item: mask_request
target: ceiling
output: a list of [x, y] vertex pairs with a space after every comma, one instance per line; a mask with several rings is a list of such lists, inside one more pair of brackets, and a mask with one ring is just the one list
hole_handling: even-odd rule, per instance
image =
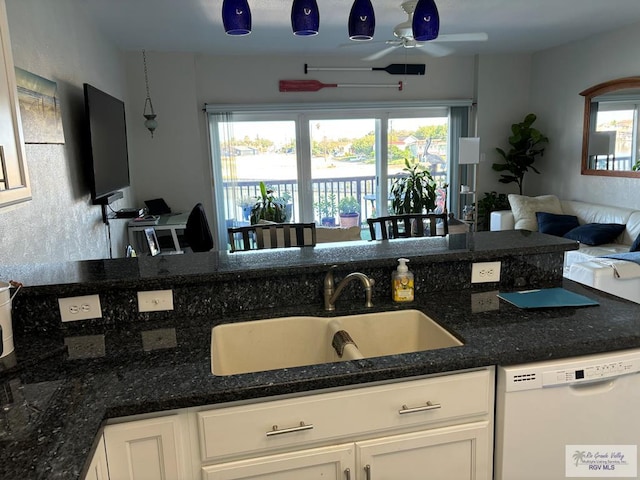
[[[387, 47], [383, 41], [393, 38], [393, 27], [408, 18], [400, 6], [403, 0], [372, 0], [376, 16], [376, 32], [373, 40], [368, 42], [349, 42], [347, 34], [347, 22], [352, 0], [317, 0], [320, 12], [320, 34], [313, 37], [297, 37], [292, 34], [290, 23], [291, 0], [249, 0], [253, 21], [252, 34], [242, 37], [230, 37], [224, 33], [221, 20], [221, 0], [84, 0], [100, 29], [122, 50], [140, 50], [242, 55], [337, 55], [356, 59], [365, 57]], [[640, 21], [640, 0], [436, 0], [440, 15], [440, 34], [487, 32], [489, 40], [485, 42], [464, 42], [447, 44], [457, 54], [535, 52], [635, 23]], [[424, 55], [423, 49], [404, 49], [412, 55]]]

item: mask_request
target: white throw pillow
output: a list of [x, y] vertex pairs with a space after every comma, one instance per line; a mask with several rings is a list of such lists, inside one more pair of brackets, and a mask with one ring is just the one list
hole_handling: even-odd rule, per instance
[[563, 214], [560, 200], [554, 195], [547, 195], [531, 197], [513, 194], [509, 194], [508, 198], [514, 217], [515, 224], [514, 228], [533, 231], [538, 231], [538, 225], [536, 217], [536, 212], [546, 212], [556, 214]]

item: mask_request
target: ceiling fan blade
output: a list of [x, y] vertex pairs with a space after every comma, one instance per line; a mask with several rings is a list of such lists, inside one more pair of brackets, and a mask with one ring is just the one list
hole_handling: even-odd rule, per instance
[[354, 46], [361, 47], [364, 45], [383, 44], [387, 44], [387, 41], [381, 41], [351, 41], [348, 43], [343, 43], [338, 45], [339, 48], [354, 47]]
[[416, 45], [420, 50], [425, 52], [429, 55], [433, 57], [443, 57], [451, 54], [454, 50], [445, 46], [432, 43], [432, 41], [427, 42], [423, 42]]
[[364, 61], [372, 61], [377, 60], [381, 58], [395, 50], [399, 46], [392, 46], [385, 49], [379, 51], [373, 54], [363, 58]]
[[443, 42], [473, 42], [488, 41], [488, 34], [484, 32], [477, 32], [475, 33], [447, 34], [442, 34], [433, 40], [430, 40], [429, 43], [434, 42], [440, 43]]

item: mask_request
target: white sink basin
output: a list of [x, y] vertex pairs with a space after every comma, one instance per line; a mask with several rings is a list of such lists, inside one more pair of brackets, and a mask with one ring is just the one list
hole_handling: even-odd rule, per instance
[[[461, 342], [426, 315], [416, 309], [326, 318], [309, 316], [288, 317], [219, 325], [212, 329], [211, 352], [212, 373], [216, 375], [227, 375], [325, 363], [459, 346]], [[332, 345], [334, 335], [340, 330], [347, 331], [357, 346], [346, 344], [341, 358]]]

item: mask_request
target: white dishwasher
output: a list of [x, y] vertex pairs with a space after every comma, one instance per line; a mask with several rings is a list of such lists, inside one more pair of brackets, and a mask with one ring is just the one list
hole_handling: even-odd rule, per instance
[[637, 458], [640, 440], [640, 348], [609, 353], [497, 368], [496, 416], [495, 480], [550, 480], [570, 478], [638, 478]]

